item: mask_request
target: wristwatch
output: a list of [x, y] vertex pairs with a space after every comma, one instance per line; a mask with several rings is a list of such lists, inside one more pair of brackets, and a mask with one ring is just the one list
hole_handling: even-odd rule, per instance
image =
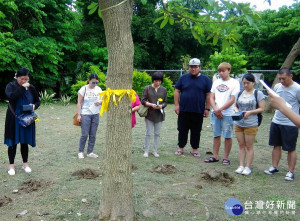
[[210, 111], [210, 109], [209, 108], [205, 108], [205, 110]]

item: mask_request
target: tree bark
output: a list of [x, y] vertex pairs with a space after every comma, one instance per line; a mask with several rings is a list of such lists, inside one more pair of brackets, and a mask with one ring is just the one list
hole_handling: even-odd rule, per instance
[[[281, 68], [285, 67], [286, 68], [291, 68], [292, 65], [297, 56], [300, 54], [300, 36], [298, 40], [295, 44], [286, 58]], [[272, 110], [272, 108], [268, 99], [266, 101], [265, 112], [271, 112]], [[273, 89], [275, 85], [279, 82], [278, 77], [278, 75], [277, 74], [272, 84]]]
[[[110, 100], [109, 109], [107, 113], [107, 121], [106, 142], [102, 165], [102, 180], [101, 195], [99, 211], [99, 220], [123, 220], [130, 221], [134, 220], [133, 191], [133, 185], [131, 167], [132, 142], [131, 131], [131, 103], [128, 97], [125, 95], [116, 107]], [[128, 0], [124, 2], [121, 0], [99, 0], [99, 5], [102, 12], [102, 18], [104, 23], [108, 55], [108, 69], [107, 74], [106, 87], [113, 90], [118, 89], [132, 89], [133, 60], [134, 49], [130, 26], [132, 19], [132, 13], [133, 0]]]

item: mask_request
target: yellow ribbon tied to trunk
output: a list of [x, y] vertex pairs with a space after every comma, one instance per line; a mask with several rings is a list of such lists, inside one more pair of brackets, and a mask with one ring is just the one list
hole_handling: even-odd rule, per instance
[[[100, 93], [100, 95], [102, 98], [102, 104], [100, 112], [100, 116], [104, 115], [103, 114], [103, 112], [107, 112], [109, 108], [109, 104], [111, 97], [113, 102], [117, 107], [119, 101], [124, 97], [122, 96], [127, 95], [129, 98], [131, 102], [135, 102], [136, 98], [135, 94], [137, 93], [134, 90], [130, 89], [111, 90], [109, 87], [107, 90]], [[116, 97], [116, 95], [118, 97], [118, 101]]]

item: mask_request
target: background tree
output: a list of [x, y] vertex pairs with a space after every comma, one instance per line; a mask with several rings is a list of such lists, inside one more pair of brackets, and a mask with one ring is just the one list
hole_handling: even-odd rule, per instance
[[267, 10], [258, 13], [262, 18], [257, 25], [260, 31], [248, 25], [246, 20], [242, 18], [239, 28], [239, 32], [242, 36], [242, 40], [238, 43], [239, 48], [243, 54], [247, 56], [248, 63], [247, 64], [247, 69], [262, 70], [277, 70], [284, 62], [291, 49], [300, 36], [300, 28], [299, 24], [300, 18], [300, 4], [294, 4], [289, 7], [284, 6], [279, 9], [278, 12], [274, 10]]
[[63, 0], [45, 1], [47, 0], [35, 1], [31, 0], [17, 1], [7, 0], [9, 1], [0, 1], [0, 66], [1, 88], [3, 91], [7, 82], [12, 80], [15, 71], [22, 67], [28, 67], [32, 72], [32, 82], [36, 85], [39, 90], [47, 88], [52, 88], [59, 87], [59, 83], [64, 79], [64, 73], [69, 73], [67, 64], [69, 61], [68, 52], [76, 50], [76, 45], [73, 38], [73, 32], [78, 24], [76, 18], [70, 8], [71, 0]]

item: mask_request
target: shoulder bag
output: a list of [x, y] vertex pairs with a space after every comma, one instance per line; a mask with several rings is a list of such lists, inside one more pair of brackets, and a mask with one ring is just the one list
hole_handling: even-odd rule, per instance
[[[77, 126], [81, 126], [81, 122], [77, 121], [78, 113], [77, 111], [73, 117], [73, 125]], [[85, 92], [84, 93], [82, 102], [81, 107], [81, 109], [83, 104], [86, 91], [86, 86], [85, 88]]]
[[[140, 109], [138, 111], [139, 116], [142, 117], [146, 117], [148, 113], [148, 109], [149, 107], [142, 105], [141, 105]], [[149, 97], [149, 86], [148, 84], [147, 91], [147, 101]]]
[[[15, 113], [13, 109], [10, 104], [9, 102], [8, 105], [11, 111], [16, 118], [17, 118], [20, 125], [25, 128], [32, 124], [37, 118], [37, 114], [34, 112], [28, 112], [28, 111], [23, 113], [18, 116]], [[22, 106], [26, 106], [28, 105], [24, 105]], [[30, 93], [29, 90], [28, 92]]]

